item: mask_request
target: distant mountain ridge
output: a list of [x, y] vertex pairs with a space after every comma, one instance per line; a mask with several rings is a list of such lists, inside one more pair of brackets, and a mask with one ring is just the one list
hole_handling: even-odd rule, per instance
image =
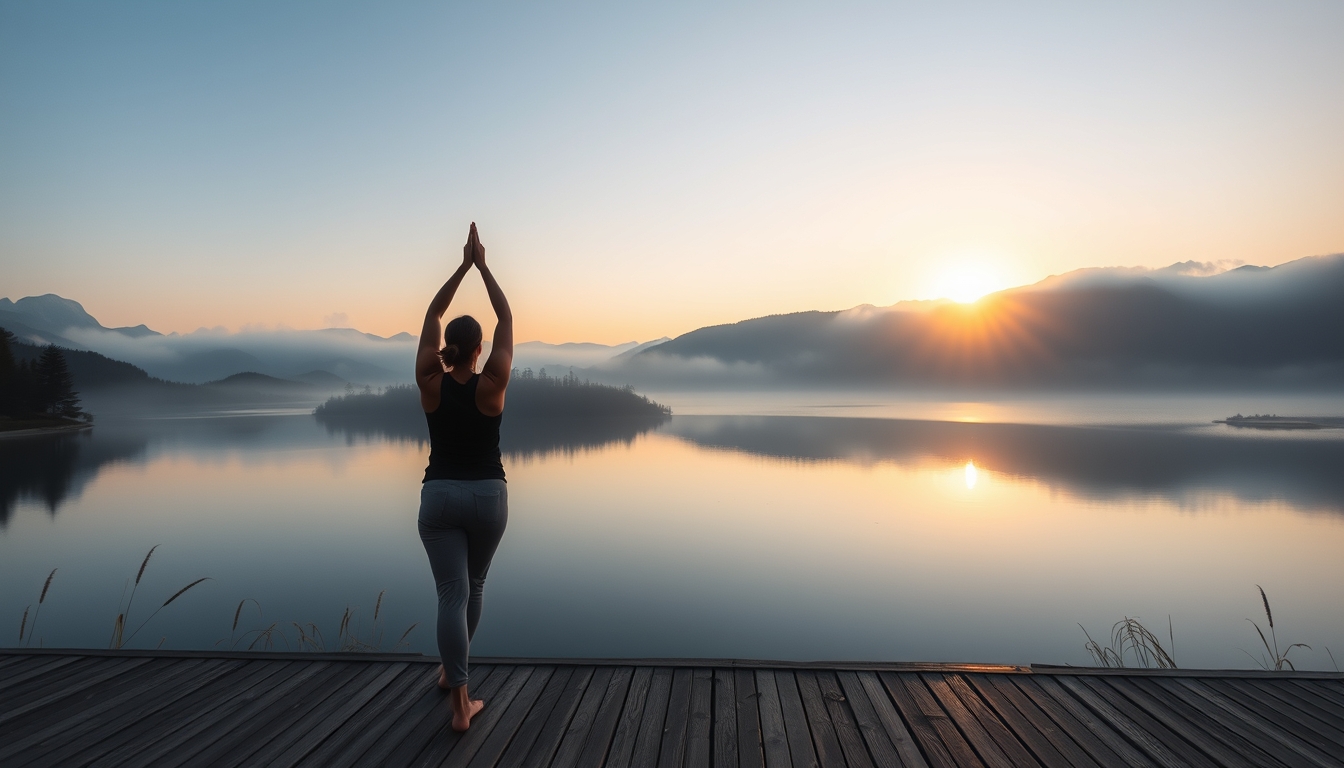
[[617, 373], [637, 382], [767, 382], [799, 386], [1002, 387], [1124, 388], [1129, 387], [1338, 387], [1344, 385], [1344, 254], [1301, 259], [1272, 268], [1242, 267], [1207, 276], [1193, 276], [1187, 264], [1161, 270], [1085, 269], [990, 295], [971, 305], [940, 303], [921, 311], [869, 307], [833, 312], [813, 311], [763, 317], [696, 330], [633, 356]]
[[[70, 328], [92, 329], [119, 333], [132, 338], [163, 335], [142, 324], [135, 326], [110, 328], [103, 326], [77, 302], [54, 294], [45, 294], [38, 296], [23, 297], [16, 302], [6, 298], [0, 298], [0, 312], [13, 314], [19, 323], [53, 333], [61, 333]], [[6, 314], [0, 314], [0, 327], [8, 318]]]
[[415, 338], [405, 332], [386, 338], [348, 328], [332, 328], [310, 331], [243, 332], [232, 334], [204, 329], [188, 334], [163, 334], [144, 326], [106, 328], [78, 302], [51, 293], [14, 300], [0, 298], [0, 325], [27, 343], [96, 352], [113, 359], [127, 361], [145, 370], [149, 376], [169, 381], [206, 383], [248, 370], [286, 379], [321, 370], [347, 381], [377, 384], [394, 383], [408, 379]]
[[[1159, 269], [1121, 268], [1082, 269], [990, 295], [968, 306], [945, 300], [903, 302], [887, 307], [864, 305], [841, 311], [810, 311], [767, 316], [698, 329], [674, 338], [617, 344], [523, 342], [515, 346], [514, 365], [521, 368], [581, 369], [598, 381], [645, 386], [984, 388], [1278, 387], [1344, 387], [1344, 254], [1300, 259], [1271, 268], [1187, 261]], [[144, 326], [106, 329], [76, 302], [49, 294], [13, 302], [0, 298], [0, 323], [25, 341], [93, 351], [138, 365], [151, 377], [205, 384], [246, 370], [282, 379], [303, 380], [315, 372], [361, 385], [409, 383], [416, 339], [406, 332], [387, 339], [348, 328], [232, 334], [208, 331], [164, 336]], [[309, 383], [331, 383], [321, 375]]]

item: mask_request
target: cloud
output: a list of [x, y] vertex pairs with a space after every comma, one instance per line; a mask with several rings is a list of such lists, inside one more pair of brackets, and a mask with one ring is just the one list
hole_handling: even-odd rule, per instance
[[248, 328], [236, 333], [224, 332], [220, 329], [202, 329], [188, 334], [134, 338], [114, 331], [72, 327], [67, 337], [85, 348], [141, 367], [154, 376], [173, 381], [196, 383], [214, 380], [243, 371], [253, 371], [283, 378], [318, 370], [326, 370], [356, 383], [381, 385], [412, 380], [415, 341], [385, 339], [349, 329], [330, 329], [314, 331]]
[[348, 313], [343, 312], [336, 312], [326, 315], [323, 319], [324, 327], [329, 328], [346, 328], [351, 327]]

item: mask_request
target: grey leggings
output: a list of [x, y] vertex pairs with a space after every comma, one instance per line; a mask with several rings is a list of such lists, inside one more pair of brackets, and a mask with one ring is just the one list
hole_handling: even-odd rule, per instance
[[507, 524], [507, 487], [503, 480], [433, 480], [423, 483], [418, 521], [418, 530], [429, 559], [438, 595], [437, 641], [448, 684], [454, 687], [467, 684], [469, 645], [481, 615], [483, 586], [491, 561]]

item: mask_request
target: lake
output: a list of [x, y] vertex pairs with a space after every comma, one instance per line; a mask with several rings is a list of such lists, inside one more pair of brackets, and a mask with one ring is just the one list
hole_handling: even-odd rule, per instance
[[[1115, 621], [1136, 616], [1166, 641], [1170, 615], [1178, 664], [1189, 667], [1253, 667], [1261, 645], [1248, 617], [1266, 627], [1257, 584], [1269, 594], [1280, 644], [1309, 643], [1291, 656], [1303, 668], [1331, 669], [1344, 647], [1344, 430], [1258, 432], [1209, 423], [1238, 411], [1336, 416], [1344, 407], [1339, 397], [1049, 398], [955, 402], [870, 395], [654, 393], [677, 414], [661, 426], [600, 444], [514, 450], [506, 455], [511, 521], [487, 582], [485, 615], [472, 649], [478, 655], [581, 657], [680, 657], [1090, 664], [1079, 623], [1104, 644]], [[221, 648], [228, 646], [236, 606], [248, 597], [235, 637], [281, 620], [292, 648], [298, 633], [286, 622], [315, 623], [330, 648], [347, 606], [363, 639], [381, 631], [385, 651], [416, 621], [403, 649], [433, 654], [434, 588], [414, 524], [427, 445], [409, 436], [328, 428], [299, 408], [100, 420], [91, 434], [0, 439], [0, 631], [15, 645], [25, 606], [35, 604], [47, 573], [58, 568], [37, 622], [35, 645], [107, 647], [122, 593], [150, 546], [160, 545], [145, 571], [128, 623], [132, 630], [180, 587], [199, 577], [211, 577], [159, 612], [130, 643], [130, 647]], [[370, 626], [374, 603], [384, 590], [379, 627]]]

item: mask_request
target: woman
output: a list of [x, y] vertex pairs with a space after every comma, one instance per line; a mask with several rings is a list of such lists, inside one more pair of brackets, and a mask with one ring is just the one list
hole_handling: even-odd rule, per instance
[[[453, 730], [465, 731], [484, 702], [468, 698], [468, 646], [480, 619], [484, 579], [507, 522], [507, 493], [499, 446], [499, 430], [512, 363], [513, 343], [511, 312], [501, 289], [488, 268], [476, 225], [472, 222], [461, 265], [437, 293], [427, 310], [416, 358], [416, 379], [430, 432], [430, 456], [422, 487], [418, 526], [436, 583], [438, 598], [437, 641], [442, 663], [438, 685], [450, 694]], [[442, 327], [442, 319], [460, 283], [473, 265], [480, 271], [497, 319], [491, 353], [479, 374], [474, 371], [481, 352], [482, 330], [477, 320], [463, 314]]]

